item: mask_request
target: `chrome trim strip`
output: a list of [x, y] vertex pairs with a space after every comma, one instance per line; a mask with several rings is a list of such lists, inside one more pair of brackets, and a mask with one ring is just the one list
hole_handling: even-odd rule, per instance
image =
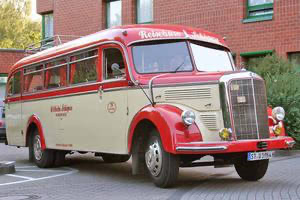
[[255, 98], [254, 83], [254, 78], [251, 79], [252, 87], [253, 97], [254, 105], [255, 119], [257, 131], [257, 138], [260, 139], [258, 126], [257, 115], [256, 104], [257, 106]]
[[286, 141], [286, 143], [288, 146], [292, 146], [296, 144], [296, 142], [294, 141]]
[[227, 147], [225, 146], [216, 146], [214, 147], [176, 147], [176, 151], [223, 151], [227, 150]]

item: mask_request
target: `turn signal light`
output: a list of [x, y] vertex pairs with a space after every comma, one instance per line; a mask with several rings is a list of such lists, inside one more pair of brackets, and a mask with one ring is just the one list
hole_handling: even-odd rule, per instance
[[224, 128], [219, 131], [219, 135], [222, 140], [230, 140], [232, 136], [232, 132], [231, 128]]
[[273, 131], [275, 135], [275, 136], [279, 136], [282, 132], [283, 127], [281, 122], [278, 123], [278, 124], [273, 127]]

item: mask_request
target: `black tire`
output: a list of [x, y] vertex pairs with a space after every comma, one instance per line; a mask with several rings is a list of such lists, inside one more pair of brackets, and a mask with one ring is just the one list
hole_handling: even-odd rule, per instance
[[45, 168], [52, 167], [54, 163], [54, 150], [44, 149], [46, 150], [41, 150], [41, 144], [40, 137], [38, 131], [39, 130], [35, 130], [31, 136], [29, 146], [29, 152], [32, 154], [28, 157], [32, 157], [34, 162], [37, 166], [41, 168]]
[[264, 160], [252, 161], [247, 161], [247, 157], [245, 156], [244, 156], [238, 160], [237, 161], [234, 165], [237, 172], [240, 177], [245, 180], [250, 181], [256, 181], [262, 178], [263, 178], [266, 173], [268, 167], [269, 161], [268, 159]]
[[126, 162], [130, 159], [130, 155], [122, 155], [108, 154], [104, 154], [103, 153], [102, 158], [105, 163], [117, 163]]
[[145, 150], [145, 162], [146, 168], [154, 184], [159, 187], [163, 188], [167, 188], [172, 186], [176, 183], [179, 171], [179, 157], [165, 151], [162, 145], [161, 140], [157, 131], [152, 131]]

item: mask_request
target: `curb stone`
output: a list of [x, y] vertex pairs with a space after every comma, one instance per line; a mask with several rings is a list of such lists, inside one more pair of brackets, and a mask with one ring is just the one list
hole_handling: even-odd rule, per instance
[[2, 162], [4, 161], [0, 162], [0, 175], [9, 174], [15, 173], [15, 162]]

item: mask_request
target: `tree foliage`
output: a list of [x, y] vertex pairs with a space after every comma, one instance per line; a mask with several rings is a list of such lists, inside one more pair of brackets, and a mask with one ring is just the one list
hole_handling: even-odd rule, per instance
[[30, 19], [31, 7], [31, 0], [0, 0], [0, 48], [15, 48], [24, 49], [31, 44], [36, 43], [40, 40], [41, 36], [41, 25], [39, 22], [35, 22]]
[[280, 57], [276, 55], [269, 55], [265, 57], [260, 59], [259, 59], [252, 63], [249, 62], [248, 69], [257, 73], [263, 77], [266, 83], [267, 90], [268, 104], [273, 107], [281, 106], [285, 109], [286, 115], [284, 120], [286, 132], [297, 141], [297, 147], [300, 148], [300, 74], [296, 72], [294, 67], [292, 63], [287, 60]]

